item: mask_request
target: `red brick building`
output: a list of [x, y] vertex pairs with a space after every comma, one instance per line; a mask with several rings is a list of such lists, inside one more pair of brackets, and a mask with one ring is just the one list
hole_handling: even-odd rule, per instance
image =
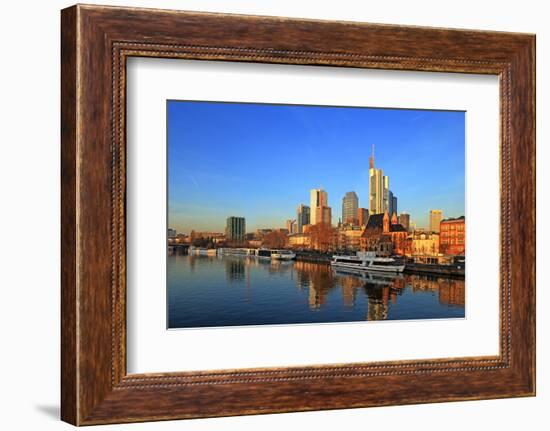
[[461, 217], [442, 220], [440, 224], [440, 242], [439, 247], [440, 253], [451, 255], [465, 255], [465, 243], [466, 239], [465, 224], [465, 217], [461, 215]]
[[407, 231], [402, 225], [398, 223], [395, 213], [391, 219], [387, 211], [384, 213], [370, 215], [368, 222], [361, 236], [360, 244], [363, 251], [375, 251], [378, 255], [405, 254], [406, 241], [407, 237]]

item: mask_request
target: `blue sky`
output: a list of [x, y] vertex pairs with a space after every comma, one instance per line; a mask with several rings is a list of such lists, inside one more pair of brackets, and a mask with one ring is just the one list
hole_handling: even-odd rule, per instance
[[249, 233], [258, 228], [284, 227], [286, 219], [296, 219], [296, 207], [301, 203], [309, 205], [309, 189], [322, 188], [327, 191], [335, 224], [341, 216], [342, 197], [349, 191], [355, 191], [359, 198], [359, 206], [368, 208], [368, 174], [371, 145], [375, 144], [375, 165], [390, 177], [390, 189], [398, 198], [398, 212], [408, 212], [419, 227], [427, 227], [429, 209], [442, 209], [444, 217], [456, 217], [464, 214], [465, 196], [465, 112], [363, 108], [175, 101], [168, 101], [168, 224], [179, 232], [204, 231], [223, 232], [226, 218], [232, 215], [245, 217]]

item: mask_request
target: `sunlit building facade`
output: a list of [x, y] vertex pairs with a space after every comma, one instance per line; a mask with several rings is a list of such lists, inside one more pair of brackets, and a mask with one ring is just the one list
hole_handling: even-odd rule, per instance
[[288, 219], [286, 222], [286, 229], [287, 229], [289, 234], [297, 233], [297, 222], [296, 220]]
[[343, 228], [338, 231], [338, 248], [342, 250], [356, 251], [360, 251], [361, 241], [361, 237], [363, 232], [361, 228], [357, 226], [349, 226]]
[[332, 225], [332, 216], [331, 207], [325, 206], [320, 206], [322, 207], [317, 207], [315, 210], [315, 217], [316, 223], [314, 224], [323, 224]]
[[346, 193], [342, 201], [342, 221], [344, 224], [357, 225], [358, 223], [358, 198], [355, 192], [351, 191]]
[[398, 219], [400, 224], [408, 231], [410, 231], [410, 215], [407, 213], [401, 213]]
[[297, 209], [297, 216], [296, 221], [297, 233], [303, 233], [303, 227], [310, 224], [310, 207], [306, 205], [302, 204], [300, 204]]
[[379, 214], [384, 212], [384, 178], [383, 171], [380, 169], [376, 169], [374, 163], [374, 146], [373, 144], [369, 164], [369, 208], [370, 214]]
[[441, 221], [440, 226], [440, 252], [449, 255], [465, 255], [466, 236], [465, 227], [465, 217], [463, 216], [456, 218], [452, 218]]
[[241, 242], [244, 241], [246, 231], [246, 227], [245, 218], [243, 217], [229, 216], [226, 221], [226, 236], [229, 241], [237, 241]]
[[428, 256], [437, 256], [439, 253], [439, 234], [432, 232], [425, 232], [417, 231], [410, 235], [407, 253], [408, 255], [417, 256], [415, 255]]
[[373, 144], [369, 165], [369, 208], [370, 214], [380, 214], [386, 211], [390, 212], [390, 207], [391, 205], [390, 200], [389, 179], [388, 175], [384, 175], [382, 170], [375, 168], [374, 159], [374, 146]]
[[323, 213], [318, 211], [318, 208], [328, 207], [328, 193], [321, 189], [312, 189], [310, 192], [310, 210], [311, 214], [310, 219], [310, 223], [314, 225], [320, 222], [317, 218], [318, 214]]
[[383, 205], [382, 212], [386, 211], [391, 214], [390, 212], [391, 208], [391, 202], [390, 195], [391, 191], [389, 189], [389, 178], [387, 175], [383, 175]]
[[430, 210], [429, 217], [429, 230], [433, 232], [439, 232], [440, 230], [440, 224], [443, 217], [442, 211], [437, 209], [433, 209], [435, 210]]
[[360, 226], [364, 226], [367, 224], [369, 216], [369, 210], [365, 208], [358, 208], [358, 225]]

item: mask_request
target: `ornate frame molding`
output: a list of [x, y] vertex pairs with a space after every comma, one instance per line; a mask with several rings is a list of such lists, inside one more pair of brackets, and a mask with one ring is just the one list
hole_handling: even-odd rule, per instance
[[[528, 35], [254, 17], [79, 5], [62, 11], [62, 213], [62, 419], [74, 424], [88, 424], [336, 408], [534, 395], [534, 279], [535, 234], [534, 143], [534, 36]], [[126, 375], [125, 275], [126, 123], [126, 58], [133, 56], [390, 69], [492, 74], [500, 76], [501, 132], [501, 206], [500, 355], [493, 357], [444, 358], [431, 360], [343, 364], [322, 366]], [[264, 401], [247, 399], [249, 391], [263, 392]], [[517, 215], [518, 207], [530, 215], [523, 224]], [[255, 28], [270, 29], [259, 37], [254, 35]], [[298, 395], [305, 390], [311, 394], [307, 400]], [[314, 33], [321, 42], [306, 40]], [[329, 34], [339, 34], [339, 38], [324, 38]], [[396, 396], [397, 387], [406, 392]]]

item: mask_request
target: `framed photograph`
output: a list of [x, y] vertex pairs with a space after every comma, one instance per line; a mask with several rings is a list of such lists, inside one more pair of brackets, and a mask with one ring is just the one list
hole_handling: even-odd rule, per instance
[[[465, 318], [465, 112], [459, 111], [239, 103], [169, 100], [167, 104], [168, 156], [168, 245], [167, 273], [168, 329], [313, 323], [360, 322], [367, 320], [444, 319]], [[407, 154], [430, 168], [418, 173]], [[375, 160], [375, 145], [365, 145], [366, 140], [376, 141], [379, 149]], [[399, 204], [412, 209], [400, 212]]]
[[528, 396], [535, 395], [535, 35], [81, 5], [62, 10], [62, 185], [62, 420], [82, 425]]

